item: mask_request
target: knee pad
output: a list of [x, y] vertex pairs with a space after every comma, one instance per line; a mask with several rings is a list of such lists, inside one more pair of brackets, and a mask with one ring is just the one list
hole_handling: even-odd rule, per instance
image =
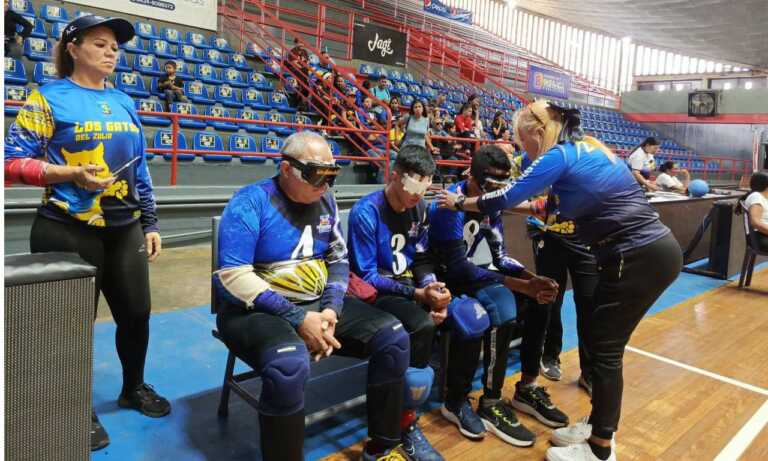
[[260, 376], [262, 380], [262, 387], [260, 403], [260, 411], [268, 415], [282, 416], [295, 413], [304, 407], [304, 396], [305, 386], [309, 373], [309, 356], [305, 344], [289, 344], [273, 348], [264, 354], [262, 360], [263, 366], [260, 372]]
[[423, 368], [417, 368], [409, 367], [405, 373], [405, 389], [404, 408], [409, 409], [415, 409], [426, 401], [430, 394], [432, 385], [434, 378], [434, 371], [431, 367], [427, 366]]
[[517, 303], [514, 295], [509, 289], [499, 284], [495, 284], [478, 290], [475, 294], [475, 297], [482, 305], [487, 312], [492, 326], [499, 326], [511, 322], [517, 318]]
[[471, 340], [480, 338], [490, 326], [490, 320], [487, 312], [478, 301], [473, 298], [463, 296], [455, 298], [451, 301], [448, 307], [448, 318], [451, 331], [455, 333], [459, 341]]
[[401, 380], [409, 364], [410, 348], [409, 336], [401, 322], [392, 323], [378, 331], [369, 342], [369, 348], [371, 352], [368, 368], [368, 385], [379, 384]]

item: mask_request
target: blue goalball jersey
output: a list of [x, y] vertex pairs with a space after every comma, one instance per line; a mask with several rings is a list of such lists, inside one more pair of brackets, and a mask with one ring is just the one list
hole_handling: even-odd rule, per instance
[[380, 293], [398, 295], [412, 299], [416, 286], [423, 287], [436, 280], [428, 252], [428, 224], [426, 203], [423, 199], [414, 207], [399, 214], [392, 209], [385, 196], [384, 189], [361, 198], [352, 208], [349, 218], [348, 242], [349, 246], [351, 270], [376, 288]]
[[157, 231], [157, 222], [152, 184], [146, 163], [144, 135], [132, 98], [117, 89], [95, 90], [81, 87], [67, 78], [46, 84], [32, 92], [8, 131], [5, 147], [5, 160], [27, 157], [39, 158], [51, 164], [74, 166], [93, 164], [103, 168], [96, 176], [106, 178], [136, 156], [140, 158], [119, 173], [113, 185], [103, 191], [91, 192], [81, 188], [70, 182], [49, 185], [45, 190], [41, 212], [44, 216], [59, 220], [73, 218], [94, 227], [121, 226], [139, 219], [145, 232]]
[[609, 151], [604, 151], [583, 141], [558, 144], [535, 160], [518, 179], [509, 186], [482, 196], [478, 203], [480, 210], [488, 213], [512, 207], [552, 186], [552, 193], [557, 197], [561, 220], [574, 220], [576, 236], [587, 245], [599, 245], [619, 251], [625, 251], [651, 243], [670, 232], [659, 220], [658, 215], [648, 202], [642, 190], [622, 160]]
[[[435, 257], [439, 274], [451, 288], [460, 287], [470, 291], [495, 283], [503, 283], [504, 275], [517, 276], [524, 270], [524, 266], [507, 254], [503, 238], [504, 233], [501, 210], [488, 214], [440, 209], [435, 201], [429, 208], [429, 219], [431, 224], [429, 230], [430, 251]], [[493, 264], [500, 272], [491, 271], [477, 266], [470, 261], [483, 240], [487, 241], [493, 260]], [[466, 180], [449, 186], [449, 191], [466, 195], [467, 191]]]
[[325, 193], [319, 201], [311, 204], [301, 204], [291, 201], [279, 187], [277, 176], [244, 187], [233, 195], [221, 218], [218, 242], [219, 269], [246, 267], [256, 273], [267, 289], [255, 299], [245, 303], [227, 289], [215, 273], [214, 278], [217, 291], [226, 306], [240, 308], [249, 308], [283, 317], [290, 321], [298, 315], [303, 316], [296, 305], [319, 301], [321, 309], [330, 308], [340, 315], [348, 283], [349, 269], [346, 244], [341, 232], [337, 205], [331, 190]]

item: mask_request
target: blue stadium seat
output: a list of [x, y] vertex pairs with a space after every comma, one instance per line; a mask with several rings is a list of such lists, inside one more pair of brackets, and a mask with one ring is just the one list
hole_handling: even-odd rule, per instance
[[226, 84], [223, 84], [216, 87], [214, 97], [215, 101], [220, 103], [227, 107], [243, 108], [244, 104], [242, 100], [241, 91]]
[[240, 71], [250, 71], [252, 70], [245, 57], [245, 56], [239, 53], [233, 53], [231, 56], [230, 63], [234, 68]]
[[176, 74], [180, 79], [185, 80], [193, 80], [194, 78], [193, 73], [195, 69], [193, 64], [189, 64], [184, 61], [180, 59], [175, 58], [171, 60], [176, 61]]
[[[4, 99], [14, 101], [25, 102], [28, 96], [28, 89], [26, 86], [10, 85], [4, 85]], [[21, 106], [4, 105], [4, 109], [5, 115], [15, 116], [20, 110]]]
[[160, 63], [154, 55], [150, 54], [138, 54], [134, 56], [133, 67], [135, 71], [137, 71], [143, 75], [156, 76], [164, 76], [165, 72], [160, 67]]
[[33, 76], [34, 82], [41, 86], [51, 81], [59, 80], [56, 69], [55, 64], [50, 62], [37, 62], [34, 67]]
[[160, 37], [154, 24], [147, 22], [137, 21], [134, 25], [135, 34], [140, 37], [149, 40], [155, 39], [159, 39]]
[[208, 49], [204, 51], [205, 61], [216, 67], [228, 67], [228, 60], [225, 54], [218, 50], [214, 49]]
[[401, 97], [400, 100], [402, 106], [406, 106], [410, 107], [410, 106], [413, 102], [415, 98], [411, 95], [410, 94], [406, 94]]
[[[160, 149], [168, 149], [172, 148], [172, 131], [167, 129], [161, 129], [156, 132], [153, 141], [153, 147]], [[180, 149], [187, 149], [187, 143], [185, 135], [179, 131], [178, 135], [177, 146]], [[181, 161], [189, 161], [194, 160], [195, 156], [194, 154], [185, 154], [179, 153], [176, 158]], [[167, 160], [171, 160], [173, 154], [169, 153], [163, 154], [163, 157]]]
[[[239, 123], [239, 126], [249, 132], [254, 133], [268, 133], [269, 129], [267, 125], [263, 124], [247, 123]], [[256, 111], [248, 107], [237, 111], [237, 118], [245, 120], [263, 120]]]
[[294, 123], [302, 125], [310, 126], [314, 125], [310, 117], [307, 116], [302, 114], [298, 114], [294, 116]]
[[170, 59], [174, 59], [178, 56], [173, 51], [171, 47], [167, 41], [160, 39], [154, 39], [150, 41], [149, 52], [160, 58]]
[[341, 159], [335, 158], [341, 155], [341, 150], [338, 143], [334, 140], [327, 140], [334, 158], [337, 165], [344, 166], [351, 164], [351, 160], [347, 159]]
[[[195, 133], [194, 141], [193, 145], [195, 150], [210, 151], [222, 151], [224, 150], [221, 136], [213, 132], [205, 131], [207, 132], [199, 132]], [[203, 154], [203, 161], [228, 162], [233, 158], [230, 155], [220, 154]]]
[[[261, 138], [261, 151], [265, 153], [275, 154], [279, 154], [282, 148], [283, 144], [283, 139], [276, 136], [270, 135], [266, 135]], [[271, 157], [275, 163], [280, 163], [280, 157]]]
[[252, 42], [248, 42], [246, 46], [245, 52], [245, 56], [250, 58], [257, 57], [266, 58], [267, 55], [265, 51], [261, 46], [257, 44]]
[[290, 107], [288, 100], [285, 94], [276, 91], [271, 93], [270, 98], [270, 104], [272, 108], [276, 109], [281, 112], [290, 113], [296, 113], [297, 109]]
[[389, 72], [389, 79], [394, 82], [397, 82], [402, 80], [402, 74], [399, 70], [393, 70]]
[[197, 47], [195, 48], [206, 49], [211, 48], [206, 42], [205, 36], [199, 33], [193, 32], [187, 32], [186, 39], [185, 43]]
[[261, 110], [268, 110], [272, 107], [268, 104], [264, 94], [260, 91], [252, 88], [249, 88], [244, 91], [244, 103], [254, 109]]
[[308, 62], [311, 67], [316, 67], [319, 65], [320, 61], [319, 57], [315, 54], [311, 52], [309, 54]]
[[248, 74], [248, 79], [250, 86], [258, 90], [265, 91], [272, 91], [273, 87], [272, 83], [263, 75], [258, 72], [252, 72]]
[[118, 58], [115, 70], [117, 72], [129, 72], [133, 69], [129, 66], [126, 55], [125, 53], [120, 53], [118, 57]]
[[222, 37], [212, 36], [209, 39], [209, 43], [210, 47], [226, 53], [233, 53], [234, 49], [230, 45], [226, 39]]
[[[194, 105], [190, 103], [171, 103], [171, 112], [189, 115], [200, 115]], [[179, 118], [179, 126], [183, 128], [202, 129], [206, 127], [205, 121], [197, 119]]]
[[187, 97], [193, 102], [199, 104], [212, 105], [215, 101], [211, 97], [208, 87], [200, 81], [188, 81], [184, 83], [184, 91]]
[[273, 75], [278, 76], [282, 70], [280, 62], [272, 59], [269, 59], [265, 64], [264, 68], [264, 72]]
[[[269, 126], [270, 130], [281, 136], [287, 136], [294, 133], [296, 131], [291, 127], [278, 125], [274, 125], [270, 124]], [[287, 118], [282, 114], [278, 112], [270, 112], [265, 119], [274, 122], [285, 123], [289, 122]]]
[[219, 71], [210, 64], [206, 63], [202, 63], [197, 65], [194, 73], [194, 78], [210, 84], [218, 85], [222, 83], [222, 80], [219, 74]]
[[154, 77], [150, 79], [150, 94], [153, 95], [160, 97], [161, 99], [164, 98], [164, 92], [158, 89], [158, 85], [159, 79], [160, 78]]
[[66, 9], [59, 6], [51, 5], [42, 5], [40, 12], [40, 17], [48, 22], [59, 22], [68, 23], [69, 21], [68, 15]]
[[282, 53], [280, 49], [276, 47], [269, 47], [266, 49], [266, 53], [270, 58], [270, 59], [278, 61], [282, 61], [283, 57]]
[[26, 71], [21, 60], [6, 56], [4, 59], [4, 82], [14, 84], [26, 84], [28, 80], [26, 75]]
[[[50, 34], [50, 38], [56, 41], [59, 41], [68, 23], [53, 22], [55, 23], [51, 23]], [[42, 24], [43, 21], [37, 21]]]
[[[35, 17], [31, 16], [27, 16], [24, 18], [32, 24], [33, 28], [30, 34], [31, 37], [43, 38], [47, 38], [48, 34], [45, 27], [45, 22]], [[17, 33], [19, 33], [24, 29], [19, 25], [16, 26]]]
[[[257, 152], [256, 140], [251, 135], [243, 135], [235, 134], [230, 136], [229, 141], [229, 150], [233, 153], [253, 153]], [[241, 155], [243, 156], [238, 156], [242, 162], [251, 162], [264, 163], [267, 159], [264, 157], [253, 155]]]
[[[140, 99], [135, 101], [136, 111], [160, 112], [164, 112], [162, 106], [158, 100], [152, 99]], [[139, 115], [142, 124], [152, 126], [167, 126], [171, 125], [171, 120], [166, 117], [146, 115]]]
[[422, 89], [421, 89], [420, 85], [416, 84], [410, 84], [409, 87], [409, 92], [413, 95], [417, 97], [419, 97], [423, 95]]
[[206, 61], [202, 58], [199, 52], [194, 46], [187, 44], [182, 44], [178, 46], [177, 52], [178, 58], [182, 59], [187, 62], [196, 63], [202, 63]]
[[366, 76], [374, 76], [374, 71], [373, 67], [368, 64], [361, 64], [359, 67], [358, 73], [361, 75]]
[[142, 54], [149, 53], [145, 46], [143, 41], [138, 36], [134, 36], [132, 39], [119, 46], [127, 52], [138, 54]]
[[29, 37], [24, 40], [23, 54], [29, 59], [35, 61], [46, 61], [51, 59], [52, 55], [50, 42], [46, 39], [41, 38]]
[[403, 80], [407, 83], [416, 83], [416, 82], [411, 72], [406, 72], [404, 73], [403, 74]]
[[88, 11], [80, 10], [76, 10], [74, 16], [75, 19], [79, 18], [83, 16], [93, 15], [94, 13]]
[[[219, 121], [207, 120], [207, 125], [212, 126], [215, 130], [226, 131], [237, 131], [240, 127], [236, 124], [231, 122], [223, 121]], [[228, 118], [232, 116], [227, 109], [223, 107], [217, 105], [207, 107], [205, 111], [205, 115], [216, 117], [224, 117]]]
[[22, 15], [31, 17], [35, 17], [36, 15], [34, 8], [32, 4], [31, 0], [11, 0], [9, 7], [14, 11]]
[[391, 91], [391, 93], [402, 95], [405, 95], [409, 93], [409, 90], [407, 84], [399, 80]]
[[182, 36], [178, 29], [167, 27], [162, 27], [160, 34], [160, 38], [168, 42], [168, 43], [176, 45], [182, 42]]
[[150, 92], [146, 90], [142, 76], [136, 72], [121, 72], [116, 74], [116, 80], [115, 84], [116, 88], [130, 95], [142, 98], [146, 98], [150, 96]]
[[236, 69], [231, 67], [222, 70], [222, 78], [223, 82], [228, 84], [233, 87], [244, 88], [248, 87], [248, 84], [244, 80], [241, 73]]

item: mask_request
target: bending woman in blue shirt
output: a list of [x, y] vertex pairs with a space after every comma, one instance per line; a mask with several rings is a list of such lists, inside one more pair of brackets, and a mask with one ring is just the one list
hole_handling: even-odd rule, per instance
[[595, 255], [598, 263], [599, 281], [594, 294], [594, 309], [587, 323], [590, 329], [588, 348], [593, 355], [593, 409], [590, 417], [574, 426], [554, 431], [552, 441], [556, 446], [547, 451], [548, 461], [615, 459], [611, 441], [619, 422], [623, 386], [622, 367], [624, 349], [639, 322], [654, 302], [677, 277], [682, 267], [682, 256], [678, 243], [647, 201], [640, 187], [622, 161], [597, 139], [581, 136], [578, 111], [562, 109], [538, 100], [520, 111], [515, 122], [515, 133], [533, 163], [519, 179], [506, 188], [471, 199], [444, 191], [438, 199], [441, 207], [489, 213], [516, 206], [550, 186], [563, 218], [574, 221], [576, 233]]

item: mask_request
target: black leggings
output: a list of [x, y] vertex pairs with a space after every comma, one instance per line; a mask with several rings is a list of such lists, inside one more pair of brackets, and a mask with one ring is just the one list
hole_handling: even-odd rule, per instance
[[589, 331], [587, 347], [592, 359], [593, 406], [590, 421], [593, 426], [593, 434], [601, 438], [610, 439], [617, 429], [620, 415], [623, 385], [622, 367], [624, 350], [632, 334], [642, 318], [657, 299], [677, 277], [682, 267], [682, 252], [673, 235], [669, 233], [651, 244], [622, 253], [613, 252], [609, 255], [598, 255], [599, 282], [595, 291], [594, 309], [588, 321]]
[[546, 335], [543, 348], [543, 359], [558, 359], [562, 350], [563, 328], [561, 316], [562, 305], [569, 274], [571, 278], [576, 309], [576, 322], [579, 341], [579, 354], [581, 373], [590, 378], [590, 359], [585, 347], [587, 330], [585, 324], [592, 310], [594, 291], [599, 279], [595, 257], [583, 246], [570, 242], [565, 242], [560, 238], [546, 233], [532, 240], [537, 275], [549, 277], [555, 280], [561, 288], [557, 297], [550, 309], [550, 317], [546, 330]]
[[30, 245], [32, 253], [61, 251], [78, 253], [83, 259], [97, 268], [94, 315], [100, 290], [104, 294], [116, 324], [116, 346], [123, 370], [123, 393], [130, 392], [143, 382], [145, 362], [149, 335], [149, 319], [151, 307], [148, 264], [144, 235], [138, 222], [119, 227], [93, 228], [77, 222], [65, 223], [37, 215], [31, 228]]

